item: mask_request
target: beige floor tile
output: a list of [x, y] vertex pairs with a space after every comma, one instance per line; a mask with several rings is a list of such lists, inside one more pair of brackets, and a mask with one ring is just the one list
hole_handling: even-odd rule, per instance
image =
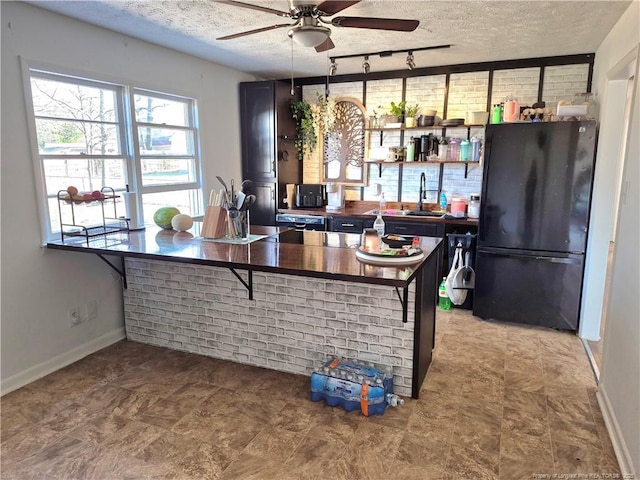
[[[561, 473], [604, 474], [612, 478], [612, 474], [620, 474], [619, 467], [615, 458], [607, 454], [600, 449], [582, 445], [578, 445], [555, 441], [552, 444], [556, 472]], [[605, 475], [600, 478], [607, 478]]]
[[504, 385], [506, 389], [512, 389], [530, 392], [543, 393], [545, 389], [545, 381], [543, 373], [540, 371], [532, 370], [524, 371], [520, 370], [516, 371], [507, 369], [504, 373]]
[[491, 479], [519, 480], [541, 473], [619, 472], [610, 440], [595, 395], [596, 384], [581, 343], [575, 335], [549, 329], [478, 320], [462, 309], [438, 313], [436, 350], [418, 400], [406, 399], [406, 405], [372, 418], [309, 400], [309, 377], [294, 375], [125, 341], [120, 342], [2, 398], [2, 477], [10, 479], [113, 479], [328, 480], [379, 480], [393, 478], [430, 480]]

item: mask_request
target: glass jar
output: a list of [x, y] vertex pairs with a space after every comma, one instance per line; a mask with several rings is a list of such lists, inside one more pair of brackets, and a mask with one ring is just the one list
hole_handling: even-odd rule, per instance
[[599, 105], [595, 98], [594, 94], [591, 92], [575, 93], [572, 103], [574, 105], [587, 105], [587, 113], [584, 119], [590, 120], [594, 120], [598, 118]]
[[447, 161], [448, 159], [448, 146], [449, 144], [446, 138], [446, 137], [443, 136], [440, 141], [439, 144], [438, 153], [439, 159], [443, 161]]
[[459, 161], [460, 159], [460, 139], [456, 138], [451, 138], [449, 141], [449, 156], [448, 160], [451, 161]]
[[468, 218], [472, 218], [476, 219], [479, 218], [480, 210], [480, 195], [472, 194], [469, 201], [467, 214]]

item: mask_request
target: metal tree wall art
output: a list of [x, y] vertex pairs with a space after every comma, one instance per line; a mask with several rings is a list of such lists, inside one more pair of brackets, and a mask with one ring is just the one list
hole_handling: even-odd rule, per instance
[[325, 131], [323, 137], [323, 160], [325, 167], [325, 175], [328, 180], [351, 182], [360, 178], [354, 177], [353, 167], [362, 167], [364, 163], [365, 149], [365, 111], [363, 106], [356, 101], [345, 99], [340, 99], [335, 102], [332, 113], [333, 118], [332, 127], [329, 131]]

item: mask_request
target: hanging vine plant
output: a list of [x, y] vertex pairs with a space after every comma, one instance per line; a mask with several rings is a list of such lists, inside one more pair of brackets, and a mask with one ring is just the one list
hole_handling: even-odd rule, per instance
[[298, 152], [299, 159], [302, 159], [305, 151], [312, 153], [317, 145], [317, 136], [312, 107], [308, 102], [303, 100], [291, 103], [292, 116], [296, 120], [297, 126], [297, 133], [294, 145]]

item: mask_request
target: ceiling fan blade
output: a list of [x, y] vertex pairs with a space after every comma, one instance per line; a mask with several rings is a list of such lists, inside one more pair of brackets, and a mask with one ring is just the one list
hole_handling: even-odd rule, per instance
[[361, 0], [346, 1], [336, 0], [327, 0], [322, 3], [316, 6], [316, 9], [321, 12], [326, 16], [330, 16], [335, 14], [351, 6], [360, 2]]
[[216, 0], [217, 3], [227, 4], [239, 7], [251, 9], [261, 11], [267, 13], [271, 13], [283, 17], [288, 17], [290, 16], [289, 12], [281, 11], [269, 8], [233, 0]]
[[336, 17], [331, 20], [331, 24], [338, 27], [347, 27], [373, 29], [403, 31], [408, 32], [413, 31], [420, 25], [418, 20], [391, 19], [383, 18], [361, 17]]
[[259, 33], [279, 28], [286, 27], [290, 27], [296, 24], [279, 24], [265, 27], [244, 32], [225, 36], [216, 38], [216, 40], [227, 40], [236, 38], [257, 33]]
[[331, 39], [332, 38], [327, 38], [327, 40], [321, 44], [315, 47], [316, 52], [320, 53], [331, 49], [335, 48], [335, 46]]

